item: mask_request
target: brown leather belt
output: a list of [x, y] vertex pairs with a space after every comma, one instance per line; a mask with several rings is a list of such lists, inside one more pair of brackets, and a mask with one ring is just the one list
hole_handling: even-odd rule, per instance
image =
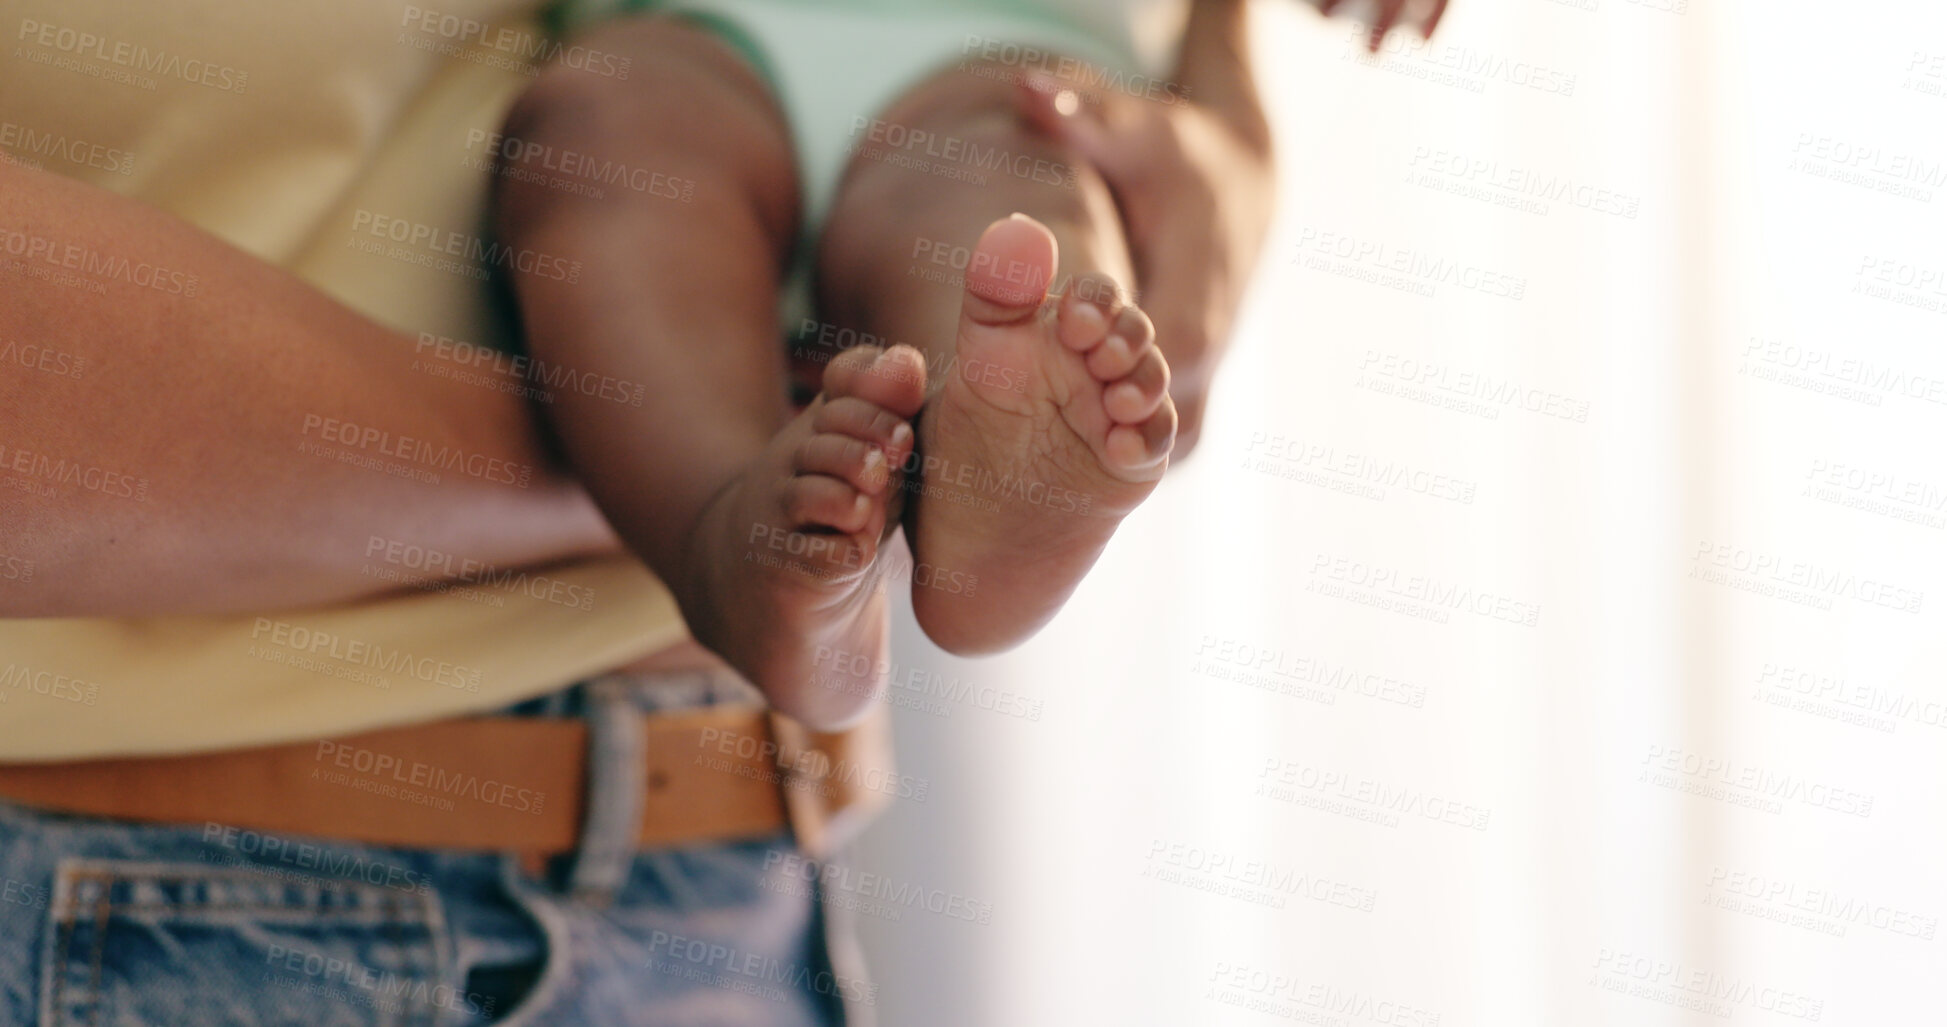
[[[586, 722], [572, 719], [477, 716], [312, 742], [196, 755], [0, 765], [0, 797], [43, 809], [127, 820], [231, 827], [405, 847], [504, 850], [546, 855], [572, 850], [580, 840], [588, 768]], [[766, 836], [791, 827], [805, 850], [824, 855], [833, 846], [833, 818], [867, 816], [886, 796], [857, 784], [874, 777], [845, 770], [890, 762], [883, 717], [842, 734], [817, 734], [758, 706], [717, 706], [694, 710], [642, 714], [647, 734], [644, 805], [639, 844], [655, 847]]]

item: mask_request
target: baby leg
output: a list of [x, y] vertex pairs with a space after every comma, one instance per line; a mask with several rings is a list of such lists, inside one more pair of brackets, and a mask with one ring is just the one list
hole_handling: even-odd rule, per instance
[[[1131, 281], [1131, 264], [1114, 203], [1101, 178], [1072, 151], [1021, 124], [1010, 83], [951, 70], [918, 87], [880, 117], [889, 130], [866, 142], [848, 170], [819, 249], [821, 303], [831, 322], [926, 349], [936, 391], [919, 417], [919, 458], [909, 464], [906, 527], [917, 564], [912, 597], [919, 622], [936, 642], [955, 652], [990, 652], [1017, 644], [1056, 614], [1121, 522], [1150, 492], [1166, 467], [1177, 420], [1167, 392], [1169, 373], [1148, 320], [1118, 283]], [[924, 163], [892, 144], [897, 140], [928, 140]]]
[[692, 633], [761, 688], [774, 705], [816, 726], [833, 726], [855, 717], [875, 695], [874, 667], [858, 681], [812, 687], [813, 654], [821, 647], [868, 654], [884, 651], [886, 614], [877, 550], [900, 516], [894, 475], [910, 447], [925, 376], [918, 354], [903, 350], [852, 354], [827, 369], [824, 393], [794, 419], [788, 406], [777, 318], [778, 282], [797, 231], [797, 185], [788, 131], [767, 87], [735, 53], [699, 28], [668, 19], [630, 19], [604, 25], [582, 42], [630, 60], [627, 80], [560, 65], [549, 67], [509, 113], [494, 211], [501, 241], [517, 252], [556, 255], [579, 264], [575, 276], [516, 273], [514, 285], [536, 366], [564, 370], [576, 380], [641, 383], [640, 405], [630, 390], [556, 389], [549, 413], [573, 465], [618, 533], [673, 590]]

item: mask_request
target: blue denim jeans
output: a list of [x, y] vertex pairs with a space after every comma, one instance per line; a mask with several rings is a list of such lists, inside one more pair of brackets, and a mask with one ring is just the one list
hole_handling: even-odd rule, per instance
[[777, 869], [796, 851], [789, 837], [639, 853], [630, 844], [642, 773], [632, 710], [718, 701], [721, 686], [700, 675], [691, 680], [607, 678], [514, 708], [525, 715], [585, 715], [592, 727], [588, 813], [581, 848], [530, 874], [512, 854], [391, 848], [264, 834], [221, 824], [158, 826], [49, 814], [0, 801], [0, 1024], [43, 1027], [75, 1025], [424, 1025], [817, 1025], [841, 1023], [843, 1002], [871, 1004], [871, 986], [833, 968], [819, 896]]

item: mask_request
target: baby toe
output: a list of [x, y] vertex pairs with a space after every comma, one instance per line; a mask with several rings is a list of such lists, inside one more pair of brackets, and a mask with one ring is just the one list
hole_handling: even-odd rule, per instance
[[840, 434], [876, 445], [892, 457], [890, 462], [897, 464], [910, 449], [913, 441], [913, 431], [907, 420], [880, 406], [855, 397], [846, 396], [827, 400], [814, 414], [812, 425], [814, 432]]
[[1153, 343], [1156, 337], [1153, 323], [1147, 314], [1141, 308], [1134, 306], [1124, 306], [1117, 315], [1112, 332], [1127, 340], [1136, 351]]
[[1120, 286], [1113, 279], [1102, 275], [1077, 275], [1063, 295], [1059, 309], [1058, 338], [1065, 347], [1078, 352], [1086, 352], [1101, 343], [1116, 320], [1122, 306]]
[[850, 534], [862, 532], [870, 522], [873, 504], [869, 497], [845, 481], [825, 474], [805, 474], [793, 477], [784, 486], [783, 502], [786, 517], [797, 527], [827, 528]]
[[1175, 438], [1177, 422], [1174, 406], [1166, 400], [1152, 416], [1138, 424], [1118, 424], [1110, 429], [1105, 440], [1104, 453], [1107, 462], [1126, 477], [1147, 479], [1160, 477], [1165, 469]]
[[1112, 421], [1121, 424], [1136, 424], [1150, 418], [1163, 403], [1167, 395], [1169, 380], [1168, 364], [1157, 347], [1149, 346], [1137, 357], [1134, 368], [1123, 378], [1107, 386], [1103, 394], [1104, 409]]
[[1147, 315], [1136, 307], [1126, 307], [1118, 315], [1110, 333], [1101, 345], [1088, 352], [1085, 359], [1090, 374], [1098, 380], [1108, 382], [1127, 377], [1136, 367], [1139, 360], [1154, 341], [1154, 329]]
[[836, 433], [818, 433], [803, 442], [796, 451], [795, 470], [801, 473], [824, 474], [840, 479], [868, 496], [876, 497], [884, 493], [890, 474], [886, 453], [878, 446], [847, 435]]
[[824, 373], [822, 392], [829, 398], [854, 397], [907, 417], [917, 413], [925, 394], [926, 371], [924, 359], [912, 347], [900, 345], [883, 350], [876, 346], [862, 345], [847, 350], [831, 361]]

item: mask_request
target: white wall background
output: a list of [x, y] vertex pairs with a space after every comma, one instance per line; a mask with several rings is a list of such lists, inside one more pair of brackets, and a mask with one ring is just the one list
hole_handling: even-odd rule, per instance
[[[986, 925], [915, 909], [860, 918], [885, 1024], [1682, 1024], [1907, 1024], [1939, 1018], [1947, 913], [1947, 679], [1947, 456], [1947, 15], [1915, 0], [1858, 10], [1797, 0], [1456, 0], [1440, 37], [1422, 48], [1395, 41], [1377, 65], [1355, 59], [1350, 27], [1291, 5], [1260, 5], [1260, 69], [1282, 133], [1285, 205], [1201, 448], [1136, 515], [1060, 620], [1017, 654], [980, 663], [948, 659], [903, 624], [902, 664], [972, 686], [962, 702], [897, 691], [901, 769], [931, 782], [926, 802], [899, 802], [861, 843], [854, 864], [991, 909]], [[1419, 578], [1540, 609], [1533, 627], [1448, 607], [1444, 623], [1377, 606]], [[1466, 279], [1409, 288], [1359, 277], [1402, 254], [1467, 268]], [[977, 708], [982, 688], [1043, 702], [1038, 721]], [[1416, 708], [1322, 680], [1344, 670], [1425, 700]], [[1524, 201], [1501, 184], [1578, 186]], [[1259, 793], [1289, 768], [1289, 795]]]

